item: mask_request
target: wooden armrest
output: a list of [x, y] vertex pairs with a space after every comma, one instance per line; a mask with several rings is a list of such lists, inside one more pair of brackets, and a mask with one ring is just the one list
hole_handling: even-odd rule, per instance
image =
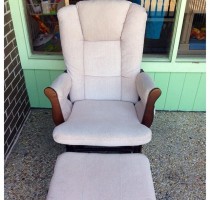
[[155, 104], [156, 100], [160, 97], [161, 93], [161, 90], [159, 88], [155, 88], [151, 90], [148, 96], [148, 97], [144, 113], [142, 121], [142, 125], [143, 124], [148, 127], [150, 127], [153, 121], [154, 117], [154, 112]]
[[46, 96], [47, 96], [51, 103], [52, 107], [52, 114], [53, 120], [56, 126], [64, 122], [64, 120], [60, 105], [58, 98], [57, 92], [52, 88], [50, 87], [48, 87], [44, 89], [44, 92]]

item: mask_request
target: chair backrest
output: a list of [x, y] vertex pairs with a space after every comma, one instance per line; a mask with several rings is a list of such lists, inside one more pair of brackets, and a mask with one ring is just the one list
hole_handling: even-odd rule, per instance
[[71, 77], [72, 81], [72, 86], [70, 94], [71, 101], [88, 99], [107, 100], [120, 100], [133, 102], [137, 102], [138, 98], [135, 82], [136, 76], [139, 73], [142, 56], [145, 30], [147, 15], [144, 8], [128, 1], [120, 0], [91, 0], [78, 2], [76, 5], [67, 6], [59, 10], [58, 15], [61, 38], [62, 49], [67, 70]]

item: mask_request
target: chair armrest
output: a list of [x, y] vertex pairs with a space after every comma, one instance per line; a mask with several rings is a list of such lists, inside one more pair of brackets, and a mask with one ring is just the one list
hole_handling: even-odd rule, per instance
[[155, 87], [154, 83], [152, 80], [146, 73], [142, 72], [138, 74], [136, 78], [136, 86], [138, 94], [141, 100], [138, 102], [137, 102], [135, 106], [138, 118], [140, 122], [148, 127], [150, 127], [153, 121], [154, 117], [154, 108], [156, 100], [160, 97], [161, 93], [161, 91], [159, 88]]
[[51, 103], [52, 107], [52, 113], [53, 119], [55, 124], [58, 125], [62, 123], [67, 120], [70, 115], [72, 107], [72, 103], [71, 102], [68, 98], [69, 93], [71, 88], [71, 79], [68, 73], [63, 73], [65, 74], [62, 74], [54, 81], [50, 87], [45, 88], [44, 92], [45, 94], [49, 99]]

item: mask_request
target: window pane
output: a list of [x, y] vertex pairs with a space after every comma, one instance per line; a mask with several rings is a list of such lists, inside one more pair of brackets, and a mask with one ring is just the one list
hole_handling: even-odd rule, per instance
[[147, 21], [145, 37], [144, 50], [144, 54], [167, 54], [169, 53], [171, 41], [174, 22], [175, 18], [176, 6], [177, 1], [175, 0], [133, 0], [133, 2], [137, 3], [143, 6], [146, 10], [148, 15], [148, 19]]
[[205, 56], [206, 52], [206, 0], [188, 0], [187, 2], [184, 19], [183, 23], [182, 32], [180, 40], [180, 44], [178, 54], [179, 56], [184, 55], [196, 55]]
[[28, 26], [29, 33], [30, 37], [30, 41], [31, 49], [33, 53], [46, 54], [52, 54], [57, 53], [55, 54], [61, 53], [61, 45], [60, 38], [58, 21], [57, 16], [57, 10], [64, 6], [64, 1], [60, 1], [60, 3], [49, 3], [52, 1], [30, 0], [25, 0], [26, 15]]
[[[42, 53], [46, 54], [53, 53], [61, 53], [61, 46], [60, 39], [58, 22], [57, 17], [57, 9], [65, 5], [48, 3], [52, 1], [44, 1], [47, 4], [43, 5], [43, 1], [40, 0], [23, 0], [26, 4], [27, 21], [29, 29], [31, 48], [33, 52], [38, 53]], [[146, 10], [148, 14], [148, 18], [146, 27], [144, 49], [144, 54], [157, 54], [168, 55], [170, 48], [171, 41], [174, 22], [175, 17], [176, 7], [177, 0], [132, 0], [133, 2], [143, 6]], [[76, 4], [79, 0], [70, 0], [69, 3], [72, 4]]]

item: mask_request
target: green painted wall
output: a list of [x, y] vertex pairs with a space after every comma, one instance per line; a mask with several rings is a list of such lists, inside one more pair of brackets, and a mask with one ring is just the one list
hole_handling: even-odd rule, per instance
[[[206, 84], [205, 77], [205, 73], [171, 73], [153, 72], [155, 73], [150, 72], [149, 74], [154, 81], [157, 86], [161, 88], [162, 92], [161, 96], [158, 100], [156, 104], [156, 110], [168, 110], [191, 111], [205, 111], [206, 107], [205, 104], [206, 95], [205, 88]], [[27, 87], [31, 104], [32, 107], [49, 108], [50, 104], [48, 100], [45, 96], [43, 92], [44, 88], [50, 85], [55, 78], [60, 74], [63, 73], [63, 70], [31, 70], [25, 69], [24, 72]]]

